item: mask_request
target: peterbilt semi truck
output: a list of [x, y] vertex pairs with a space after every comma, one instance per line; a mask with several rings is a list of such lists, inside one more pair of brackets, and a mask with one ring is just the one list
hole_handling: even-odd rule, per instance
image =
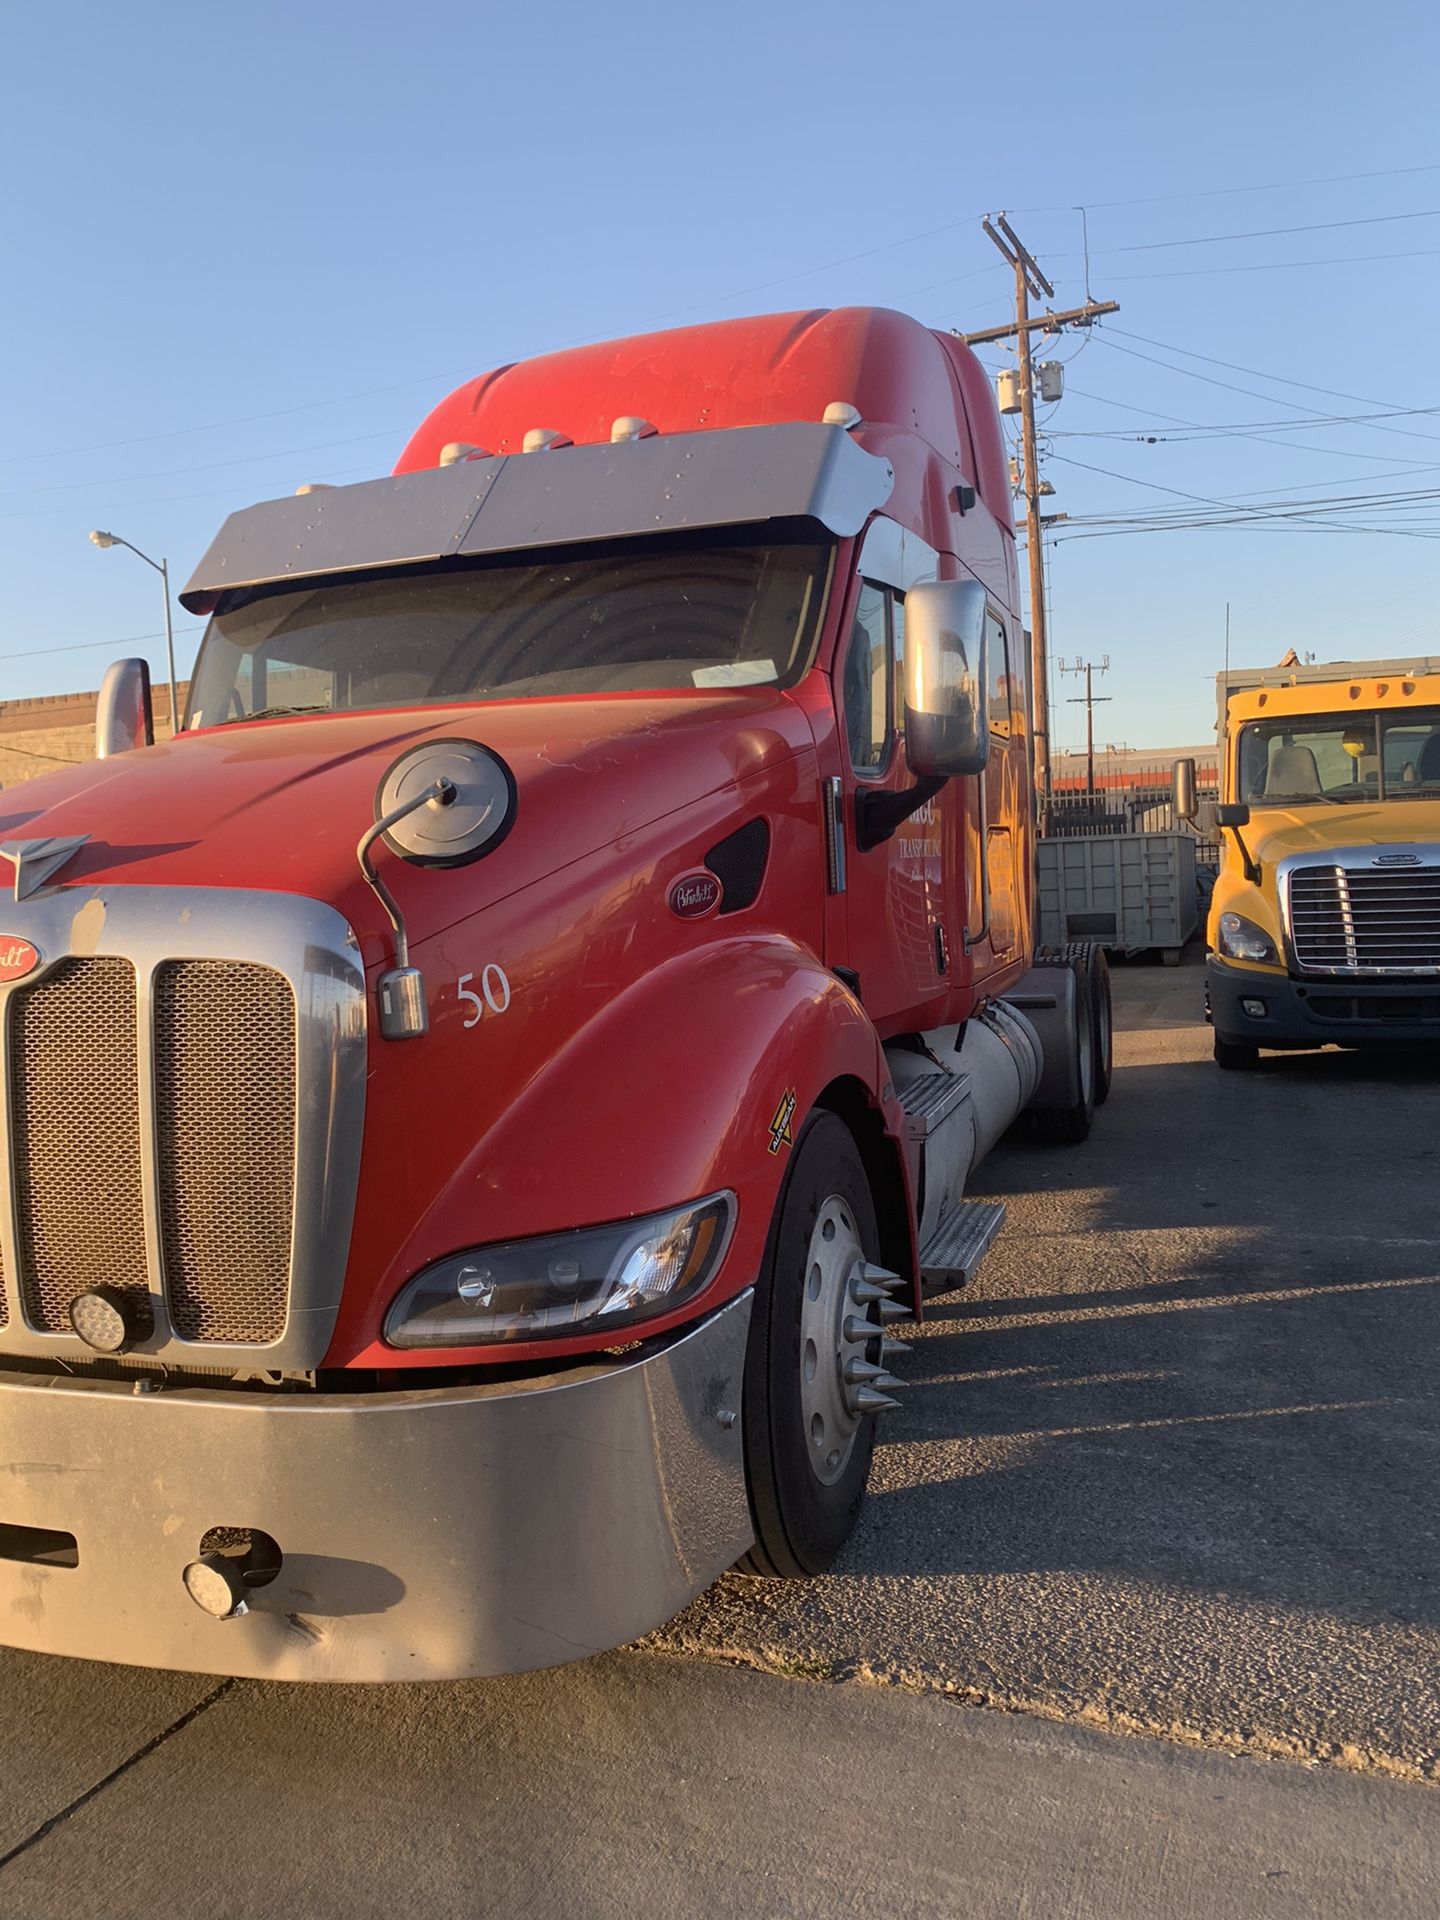
[[223, 1674], [340, 1680], [435, 1678], [528, 1669], [613, 1646], [661, 1623], [728, 1569], [799, 1578], [828, 1568], [851, 1532], [906, 1358], [895, 1328], [974, 1273], [1003, 1209], [965, 1197], [971, 1169], [1018, 1116], [1056, 1142], [1080, 1141], [1109, 1082], [1109, 987], [1098, 955], [1035, 953], [1029, 693], [1004, 445], [985, 373], [963, 344], [891, 311], [850, 309], [724, 322], [502, 366], [452, 392], [419, 426], [390, 477], [257, 504], [228, 518], [180, 597], [206, 624], [179, 733], [155, 744], [144, 662], [118, 661], [101, 691], [97, 762], [13, 789], [1, 799], [0, 1059], [0, 1639], [31, 1649]]
[[[1440, 1042], [1440, 658], [1429, 656], [1229, 670], [1217, 680], [1221, 864], [1208, 918], [1207, 1004], [1217, 1065], [1229, 1071], [1255, 1068], [1263, 1050], [1393, 1047]], [[1182, 817], [1195, 817], [1194, 763], [1181, 761], [1176, 767], [1177, 804]]]

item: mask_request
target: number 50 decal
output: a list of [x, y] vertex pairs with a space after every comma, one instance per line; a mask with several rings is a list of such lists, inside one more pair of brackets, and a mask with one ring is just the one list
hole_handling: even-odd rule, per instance
[[473, 1010], [464, 1021], [465, 1028], [470, 1029], [479, 1024], [488, 1009], [493, 1014], [503, 1014], [509, 1007], [511, 1000], [511, 988], [507, 975], [498, 964], [489, 963], [480, 972], [481, 990], [477, 993], [467, 984], [475, 978], [474, 972], [464, 972], [457, 977], [457, 994], [459, 999], [470, 1004]]

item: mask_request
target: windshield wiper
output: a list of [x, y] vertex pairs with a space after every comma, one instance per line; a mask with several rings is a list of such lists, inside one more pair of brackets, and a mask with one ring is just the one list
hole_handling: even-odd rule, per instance
[[262, 708], [240, 717], [247, 720], [256, 720], [269, 717], [280, 717], [310, 713], [334, 711], [329, 706], [319, 704], [309, 705], [276, 705]]

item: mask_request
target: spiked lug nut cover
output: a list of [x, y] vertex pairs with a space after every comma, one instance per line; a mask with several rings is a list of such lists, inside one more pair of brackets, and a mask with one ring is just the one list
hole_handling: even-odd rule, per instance
[[105, 1354], [116, 1354], [124, 1351], [139, 1331], [136, 1303], [132, 1297], [111, 1286], [101, 1285], [81, 1293], [69, 1304], [68, 1315], [73, 1331], [94, 1351]]
[[857, 1409], [861, 1414], [878, 1413], [894, 1409], [900, 1404], [891, 1397], [868, 1386], [861, 1386], [854, 1399]]
[[852, 1296], [859, 1304], [866, 1305], [889, 1298], [888, 1289], [868, 1279], [860, 1279], [851, 1283], [850, 1291]]
[[869, 1262], [861, 1266], [861, 1280], [875, 1286], [887, 1294], [893, 1294], [903, 1286], [902, 1275]]
[[848, 1342], [864, 1342], [881, 1337], [881, 1328], [867, 1317], [851, 1314], [845, 1317], [842, 1330], [844, 1339]]

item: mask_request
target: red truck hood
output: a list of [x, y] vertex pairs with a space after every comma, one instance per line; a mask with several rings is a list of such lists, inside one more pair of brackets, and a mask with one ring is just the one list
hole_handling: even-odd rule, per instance
[[409, 867], [380, 847], [376, 856], [399, 894], [417, 940], [687, 803], [813, 745], [799, 707], [773, 688], [723, 692], [500, 702], [435, 709], [312, 716], [214, 728], [28, 783], [0, 794], [0, 841], [88, 834], [91, 839], [57, 876], [59, 885], [167, 885], [270, 889], [307, 895], [335, 905], [361, 934], [377, 934], [386, 923], [356, 867], [355, 844], [373, 818], [376, 789], [390, 762], [418, 740], [463, 737], [482, 741], [509, 762], [519, 790], [515, 827], [494, 851], [465, 869], [440, 870]]

